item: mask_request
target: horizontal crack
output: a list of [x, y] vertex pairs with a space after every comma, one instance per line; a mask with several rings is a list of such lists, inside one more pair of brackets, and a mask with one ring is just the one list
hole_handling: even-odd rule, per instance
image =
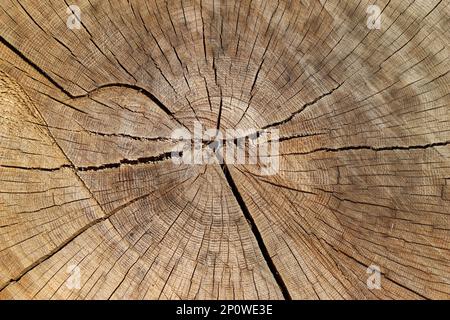
[[286, 123], [293, 119], [295, 116], [302, 112], [308, 107], [315, 104], [321, 100], [322, 99], [330, 95], [342, 85], [344, 83], [341, 83], [330, 91], [321, 95], [312, 101], [305, 104], [299, 109], [291, 114], [290, 116], [283, 120], [281, 120], [277, 122], [272, 123], [262, 127], [262, 129], [266, 129], [278, 126]]
[[[24, 170], [31, 170], [51, 172], [57, 171], [66, 168], [73, 169], [77, 171], [96, 171], [114, 168], [118, 168], [123, 165], [135, 165], [140, 164], [153, 163], [163, 161], [171, 158], [173, 152], [168, 152], [155, 156], [146, 157], [142, 157], [135, 159], [121, 159], [119, 162], [103, 164], [95, 166], [75, 166], [71, 164], [65, 164], [58, 167], [51, 168], [39, 167], [27, 167], [11, 165], [0, 165], [0, 168], [8, 168]], [[181, 154], [183, 153], [179, 152]]]
[[[108, 137], [114, 137], [123, 138], [141, 141], [174, 141], [176, 140], [166, 137], [152, 137], [138, 136], [122, 133], [104, 133], [85, 129], [86, 132], [90, 134], [99, 136]], [[82, 131], [76, 131], [79, 132], [84, 132]]]
[[291, 296], [283, 279], [279, 273], [276, 266], [272, 260], [272, 259], [261, 234], [239, 191], [227, 167], [224, 163], [221, 167], [227, 181], [246, 219], [249, 223], [252, 231], [254, 235], [262, 254], [268, 266], [276, 281], [285, 300], [292, 300]]
[[270, 140], [267, 142], [278, 141], [280, 142], [290, 140], [298, 138], [302, 138], [315, 136], [322, 135], [326, 134], [326, 132], [320, 132], [316, 133], [310, 133], [300, 134], [289, 136], [283, 136], [278, 138], [280, 139], [274, 140]]

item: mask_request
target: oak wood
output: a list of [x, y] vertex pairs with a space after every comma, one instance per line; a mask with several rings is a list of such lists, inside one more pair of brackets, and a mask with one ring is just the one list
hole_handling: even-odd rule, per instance
[[[445, 1], [375, 1], [382, 11], [381, 29], [370, 29], [366, 26], [368, 1], [309, 0], [249, 1], [188, 0], [176, 1], [144, 0], [73, 1], [81, 10], [81, 29], [67, 28], [67, 2], [58, 0], [32, 1], [1, 0], [0, 11], [0, 299], [411, 299], [450, 299], [450, 92], [449, 3]], [[168, 157], [175, 143], [170, 137], [173, 130], [182, 126], [191, 130], [197, 120], [206, 128], [280, 129], [279, 173], [264, 177], [255, 165], [176, 165]], [[381, 267], [381, 290], [370, 290], [366, 284], [370, 264]], [[68, 288], [68, 265], [81, 268], [81, 289]]]

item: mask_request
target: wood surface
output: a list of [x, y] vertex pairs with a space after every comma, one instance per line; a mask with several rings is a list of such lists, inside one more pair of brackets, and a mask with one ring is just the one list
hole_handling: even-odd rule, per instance
[[[450, 5], [449, 1], [263, 0], [73, 0], [0, 0], [0, 299], [450, 299]], [[205, 128], [261, 130], [279, 129], [279, 173], [261, 176], [258, 164], [174, 164], [169, 157], [175, 143], [170, 134], [179, 127], [191, 130], [197, 121]], [[367, 28], [367, 6], [374, 4], [381, 8], [381, 29]], [[81, 9], [81, 29], [69, 29], [66, 23], [70, 3]], [[369, 289], [367, 267], [374, 265], [381, 269], [381, 289]], [[80, 268], [80, 288], [67, 286], [70, 265]]]

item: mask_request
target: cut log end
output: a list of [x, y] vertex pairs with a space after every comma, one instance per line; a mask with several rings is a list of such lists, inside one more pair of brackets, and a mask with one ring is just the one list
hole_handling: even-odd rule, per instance
[[[0, 299], [450, 299], [450, 43], [448, 33], [449, 4], [444, 1], [352, 1], [325, 0], [289, 1], [158, 1], [76, 1], [69, 9], [66, 1], [7, 1], [0, 4]], [[179, 132], [211, 155], [209, 162], [184, 149], [175, 162], [173, 151], [180, 145]], [[274, 134], [257, 153], [252, 163], [249, 147], [269, 132]], [[244, 162], [230, 161], [224, 153], [244, 147]]]

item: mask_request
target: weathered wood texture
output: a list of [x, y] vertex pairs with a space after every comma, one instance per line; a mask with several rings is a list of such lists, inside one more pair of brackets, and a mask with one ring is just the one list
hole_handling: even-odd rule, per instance
[[[448, 1], [376, 0], [382, 11], [381, 30], [366, 27], [368, 1], [308, 0], [301, 1], [135, 0], [77, 0], [72, 3], [59, 0], [0, 0], [0, 298], [75, 299], [284, 299], [345, 299], [450, 298], [450, 5]], [[263, 177], [253, 165], [175, 165], [166, 155], [175, 146], [169, 135], [182, 125], [190, 129], [197, 120], [207, 128], [276, 128], [280, 130], [280, 173]], [[81, 10], [81, 28], [71, 30], [66, 26], [68, 4], [77, 4]], [[378, 265], [382, 273], [380, 290], [370, 290], [366, 284], [369, 265]], [[67, 286], [69, 264], [81, 268], [81, 289]]]

